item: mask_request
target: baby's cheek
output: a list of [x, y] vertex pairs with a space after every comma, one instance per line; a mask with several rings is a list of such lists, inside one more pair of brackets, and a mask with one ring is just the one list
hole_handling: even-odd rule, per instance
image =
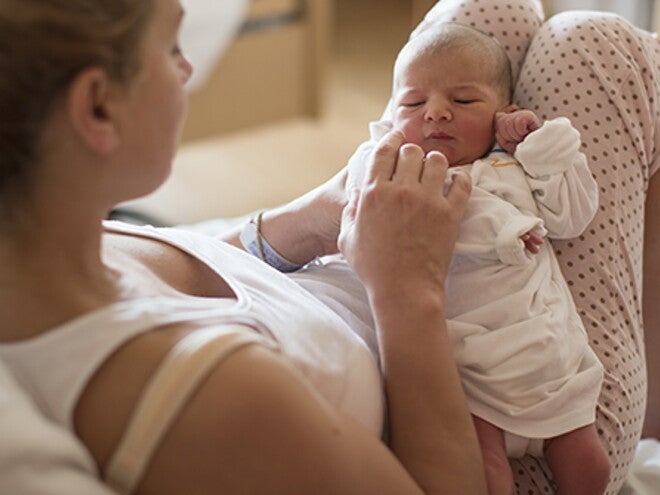
[[394, 124], [394, 129], [399, 130], [404, 134], [406, 142], [416, 144], [422, 146], [424, 139], [424, 135], [423, 130], [421, 125], [413, 121], [407, 121], [399, 124], [400, 125]]

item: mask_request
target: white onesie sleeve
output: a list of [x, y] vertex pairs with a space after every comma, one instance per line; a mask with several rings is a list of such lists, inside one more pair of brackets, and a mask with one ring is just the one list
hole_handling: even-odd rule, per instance
[[475, 185], [469, 198], [464, 216], [460, 226], [455, 250], [456, 254], [483, 259], [497, 260], [508, 265], [521, 265], [530, 262], [530, 254], [525, 250], [525, 246], [520, 237], [527, 232], [532, 232], [541, 237], [545, 234], [542, 220], [532, 215], [521, 212], [515, 206], [483, 188]]
[[576, 237], [584, 231], [595, 215], [598, 205], [598, 187], [588, 167], [586, 157], [579, 150], [581, 142], [579, 133], [572, 126], [568, 119], [562, 117], [545, 122], [541, 128], [529, 134], [516, 150], [515, 157], [522, 165], [527, 175], [541, 217], [544, 221], [549, 237], [561, 239]]

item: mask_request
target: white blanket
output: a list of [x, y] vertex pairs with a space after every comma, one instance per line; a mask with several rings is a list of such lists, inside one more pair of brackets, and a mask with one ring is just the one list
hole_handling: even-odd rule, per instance
[[638, 445], [633, 463], [626, 482], [618, 495], [656, 495], [660, 494], [660, 442], [654, 439], [643, 439]]

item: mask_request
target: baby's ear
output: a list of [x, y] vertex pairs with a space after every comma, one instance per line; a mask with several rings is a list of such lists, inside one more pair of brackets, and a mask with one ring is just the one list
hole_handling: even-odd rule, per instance
[[508, 105], [501, 110], [501, 112], [509, 114], [509, 113], [513, 113], [519, 110], [520, 108], [515, 104], [512, 104]]

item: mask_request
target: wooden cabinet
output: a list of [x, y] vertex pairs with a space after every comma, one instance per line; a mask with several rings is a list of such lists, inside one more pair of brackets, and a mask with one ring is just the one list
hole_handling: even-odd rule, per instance
[[321, 109], [323, 89], [323, 72], [327, 62], [332, 9], [330, 0], [252, 0], [241, 31], [215, 68], [205, 85], [191, 95], [189, 116], [184, 131], [183, 139], [187, 141], [208, 137], [296, 116], [317, 116]]

